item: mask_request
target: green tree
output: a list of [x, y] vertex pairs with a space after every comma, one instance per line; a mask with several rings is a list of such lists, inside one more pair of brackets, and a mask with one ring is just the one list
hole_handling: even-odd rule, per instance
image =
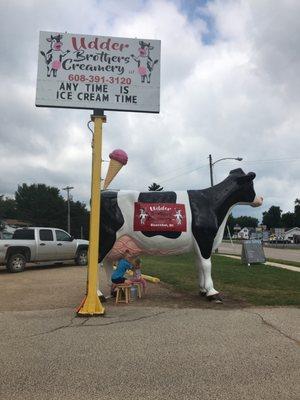
[[162, 187], [158, 184], [154, 182], [155, 183], [152, 183], [149, 187], [148, 185], [148, 190], [151, 191], [162, 191], [163, 189], [163, 187]]
[[[0, 220], [6, 218], [21, 219], [29, 222], [35, 226], [46, 226], [59, 228], [67, 230], [67, 202], [60, 194], [59, 189], [41, 184], [26, 185], [28, 184], [19, 185], [15, 195], [15, 199], [7, 198], [0, 194]], [[89, 224], [89, 214], [85, 204], [78, 201], [75, 202], [71, 200], [70, 203], [71, 230], [71, 234], [76, 237], [88, 238]]]
[[5, 218], [10, 218], [14, 219], [18, 218], [18, 216], [16, 204], [15, 200], [7, 197], [4, 197], [4, 195], [0, 195], [0, 219]]
[[281, 220], [281, 224], [283, 228], [290, 228], [295, 227], [296, 223], [295, 213], [288, 212], [283, 214], [282, 213]]
[[259, 222], [257, 218], [252, 217], [248, 216], [242, 216], [235, 218], [236, 224], [238, 224], [241, 228], [246, 227], [250, 227], [255, 228], [258, 226], [258, 222]]
[[[75, 201], [70, 201], [70, 209], [71, 229], [71, 233], [74, 237], [79, 238], [82, 236], [84, 238], [88, 238], [89, 218], [89, 213], [87, 209], [85, 204], [78, 201], [74, 202]], [[67, 219], [67, 215], [66, 214], [65, 219]]]
[[294, 208], [295, 216], [295, 224], [294, 226], [300, 227], [300, 199], [297, 198], [294, 203], [295, 204]]
[[[234, 228], [237, 224], [238, 225], [242, 228], [245, 227], [251, 227], [256, 228], [258, 225], [259, 220], [253, 217], [247, 216], [245, 216], [233, 217], [232, 214], [230, 214], [227, 221], [227, 224], [232, 236], [234, 233]], [[225, 230], [225, 235], [227, 235], [227, 233]]]
[[271, 206], [268, 211], [264, 212], [263, 213], [263, 221], [262, 219], [263, 224], [267, 226], [269, 228], [281, 227], [281, 215], [282, 211], [279, 206]]
[[[230, 212], [227, 222], [227, 226], [229, 227], [229, 229], [232, 236], [234, 232], [234, 227], [236, 224], [235, 219]], [[225, 230], [225, 235], [227, 235], [227, 233]]]
[[19, 185], [15, 195], [15, 200], [20, 218], [29, 221], [36, 226], [43, 226], [56, 227], [66, 229], [67, 204], [63, 197], [59, 193], [59, 189], [41, 184], [36, 184], [28, 185], [24, 183]]

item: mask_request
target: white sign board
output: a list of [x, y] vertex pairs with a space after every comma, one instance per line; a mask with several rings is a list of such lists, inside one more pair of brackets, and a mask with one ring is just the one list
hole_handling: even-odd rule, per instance
[[158, 113], [160, 102], [160, 40], [134, 39], [84, 35], [41, 31], [39, 42], [36, 106], [43, 107], [54, 107], [149, 112]]

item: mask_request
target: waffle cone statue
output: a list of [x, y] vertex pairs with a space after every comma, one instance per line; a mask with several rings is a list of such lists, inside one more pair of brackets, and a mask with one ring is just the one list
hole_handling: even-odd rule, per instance
[[105, 190], [123, 166], [127, 164], [128, 158], [126, 152], [120, 149], [115, 150], [109, 154], [110, 160], [108, 171], [105, 179], [103, 189]]

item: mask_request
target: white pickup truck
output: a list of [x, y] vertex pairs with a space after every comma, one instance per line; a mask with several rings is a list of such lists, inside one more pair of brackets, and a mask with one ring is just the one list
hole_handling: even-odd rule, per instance
[[37, 227], [29, 227], [15, 230], [13, 238], [8, 240], [0, 240], [0, 265], [6, 265], [9, 272], [22, 272], [27, 264], [25, 263], [33, 262], [74, 260], [77, 265], [87, 265], [87, 254], [89, 242], [87, 240], [75, 239], [66, 232], [60, 229], [55, 228]]

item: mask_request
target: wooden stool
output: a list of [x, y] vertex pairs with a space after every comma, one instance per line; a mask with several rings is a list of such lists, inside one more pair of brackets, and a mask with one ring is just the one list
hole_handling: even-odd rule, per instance
[[[117, 292], [116, 295], [116, 299], [115, 303], [124, 303], [128, 304], [130, 301], [130, 285], [122, 284], [117, 284], [116, 287]], [[124, 298], [122, 300], [122, 293], [124, 294]]]

